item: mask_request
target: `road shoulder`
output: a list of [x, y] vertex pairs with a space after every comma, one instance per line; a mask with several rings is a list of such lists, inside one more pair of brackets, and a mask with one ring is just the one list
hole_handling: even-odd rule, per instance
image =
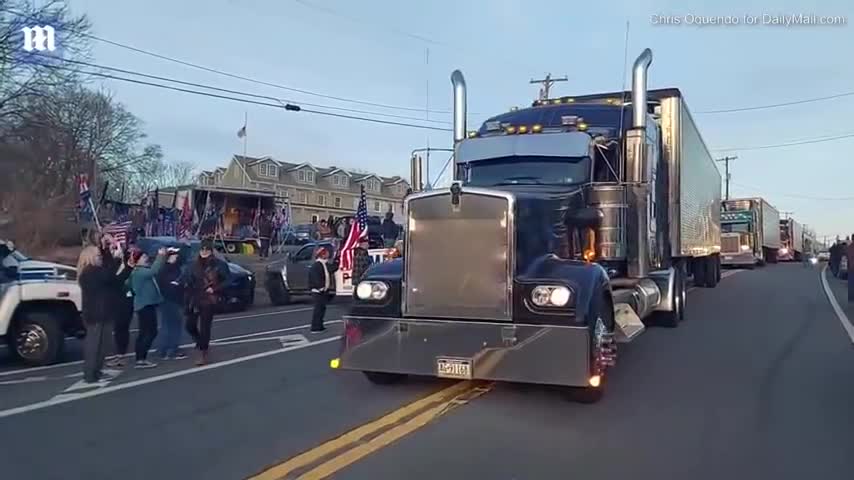
[[853, 343], [854, 343], [854, 325], [851, 320], [854, 316], [854, 302], [848, 302], [847, 289], [847, 281], [832, 276], [827, 267], [822, 269], [820, 276], [820, 280], [823, 288], [842, 326]]

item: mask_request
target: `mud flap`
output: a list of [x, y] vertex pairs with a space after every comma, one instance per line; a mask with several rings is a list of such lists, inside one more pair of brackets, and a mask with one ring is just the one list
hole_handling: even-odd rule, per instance
[[630, 342], [644, 331], [644, 325], [639, 317], [629, 304], [623, 303], [619, 303], [614, 306], [615, 311], [616, 341], [620, 343], [626, 343]]

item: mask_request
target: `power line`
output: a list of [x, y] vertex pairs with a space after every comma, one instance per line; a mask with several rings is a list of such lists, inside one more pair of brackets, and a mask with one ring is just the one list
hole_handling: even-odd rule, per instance
[[848, 133], [835, 136], [818, 137], [814, 138], [777, 144], [764, 145], [758, 146], [736, 147], [730, 148], [716, 148], [711, 150], [718, 151], [742, 151], [768, 149], [809, 144], [820, 143], [839, 140], [854, 137], [854, 133]]
[[[100, 37], [90, 34], [83, 34], [86, 36], [95, 40], [118, 47], [156, 58], [227, 77], [266, 86], [303, 94], [317, 97], [363, 105], [396, 110], [401, 110], [417, 112], [424, 112], [423, 108], [407, 107], [353, 99], [349, 98], [325, 94], [256, 79], [241, 75], [209, 67], [179, 59], [163, 55], [136, 47]], [[448, 114], [453, 112], [446, 110], [430, 110], [431, 113], [437, 113]], [[479, 115], [474, 112], [469, 115]]]
[[220, 88], [194, 82], [189, 82], [168, 77], [148, 74], [137, 71], [73, 60], [67, 59], [59, 59], [63, 62], [82, 65], [95, 68], [133, 75], [156, 80], [166, 81], [179, 84], [239, 95], [270, 100], [287, 103], [299, 103], [303, 105], [326, 109], [381, 116], [402, 119], [450, 125], [450, 122], [435, 120], [424, 119], [417, 117], [406, 116], [354, 109], [288, 100], [275, 97], [244, 92], [243, 91]]
[[711, 114], [732, 113], [768, 109], [823, 101], [851, 96], [854, 96], [854, 91], [851, 91], [833, 95], [786, 102], [764, 105], [727, 109], [702, 111], [696, 112], [699, 114]]
[[[194, 90], [151, 82], [127, 78], [98, 72], [93, 72], [81, 71], [83, 74], [165, 89], [191, 94], [234, 101], [249, 104], [264, 106], [292, 111], [309, 113], [339, 118], [349, 119], [381, 124], [448, 132], [452, 131], [452, 129], [383, 120], [351, 115], [346, 115], [302, 108], [298, 105], [290, 104], [276, 104]], [[65, 69], [62, 67], [42, 65], [49, 68]]]

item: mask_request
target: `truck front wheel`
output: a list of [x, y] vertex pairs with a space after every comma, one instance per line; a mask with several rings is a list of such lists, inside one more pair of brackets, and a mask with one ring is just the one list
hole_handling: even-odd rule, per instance
[[[591, 379], [591, 385], [583, 387], [570, 387], [567, 393], [570, 400], [577, 403], [588, 404], [597, 403], [603, 398], [607, 380], [607, 368], [613, 366], [616, 359], [616, 352], [613, 337], [615, 327], [614, 308], [611, 300], [603, 295], [595, 305], [589, 318], [597, 320], [592, 322], [590, 334], [591, 346], [591, 375], [597, 374], [598, 384], [593, 384]], [[610, 353], [599, 358], [595, 358], [602, 349], [607, 349]], [[601, 330], [597, 331], [597, 326], [601, 322]], [[602, 362], [598, 367], [596, 362]]]
[[64, 345], [64, 333], [61, 327], [61, 320], [51, 313], [44, 311], [29, 311], [19, 315], [13, 326], [13, 333], [9, 338], [11, 352], [26, 364], [34, 366], [41, 366], [56, 362], [61, 355]]

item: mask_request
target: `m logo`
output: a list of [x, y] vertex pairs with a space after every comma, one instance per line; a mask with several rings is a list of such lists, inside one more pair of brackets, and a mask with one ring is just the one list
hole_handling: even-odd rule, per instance
[[25, 27], [21, 29], [24, 38], [23, 49], [27, 52], [31, 52], [35, 51], [42, 52], [46, 50], [51, 52], [56, 49], [55, 40], [55, 29], [49, 25], [43, 26]]

